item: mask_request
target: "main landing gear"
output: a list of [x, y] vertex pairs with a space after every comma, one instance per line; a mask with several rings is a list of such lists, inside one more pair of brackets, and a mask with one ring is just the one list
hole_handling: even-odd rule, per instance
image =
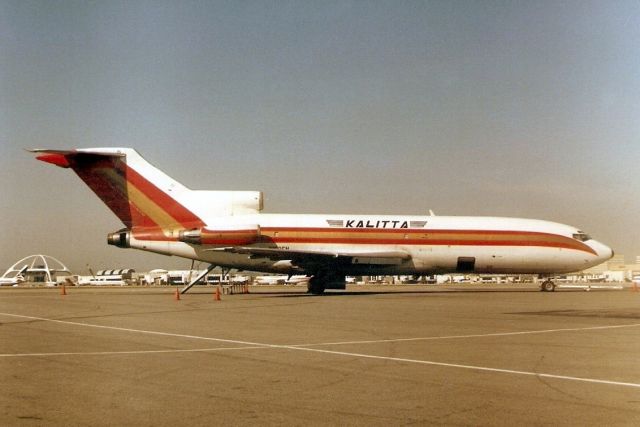
[[551, 280], [550, 279], [546, 279], [546, 280], [542, 282], [540, 286], [540, 290], [544, 292], [551, 292], [555, 291], [555, 287], [556, 287], [555, 283]]
[[321, 278], [323, 277], [316, 276], [314, 275], [309, 279], [307, 293], [313, 294], [315, 295], [319, 295], [323, 294], [326, 288], [325, 287], [325, 281]]
[[320, 270], [309, 279], [307, 292], [316, 295], [320, 295], [324, 293], [326, 289], [331, 289], [346, 290], [346, 281], [344, 276]]

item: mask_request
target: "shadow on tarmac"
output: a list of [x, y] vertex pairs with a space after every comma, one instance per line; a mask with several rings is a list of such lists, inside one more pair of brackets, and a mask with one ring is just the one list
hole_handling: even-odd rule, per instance
[[275, 291], [262, 291], [251, 293], [249, 295], [262, 295], [272, 297], [292, 298], [337, 297], [353, 297], [379, 295], [387, 296], [408, 295], [437, 295], [467, 293], [522, 293], [539, 292], [539, 289], [450, 289], [444, 290], [430, 290], [374, 291], [369, 290], [357, 291], [347, 290], [349, 291], [328, 291], [321, 295], [310, 294], [304, 291], [294, 293], [290, 292]]

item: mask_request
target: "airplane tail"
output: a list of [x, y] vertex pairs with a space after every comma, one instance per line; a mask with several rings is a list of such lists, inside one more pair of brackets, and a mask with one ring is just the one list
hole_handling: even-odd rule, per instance
[[259, 212], [262, 208], [262, 196], [261, 192], [243, 191], [197, 191], [189, 189], [150, 164], [134, 150], [129, 148], [98, 148], [94, 149], [60, 150], [36, 149], [31, 151], [39, 154], [36, 159], [61, 167], [72, 169], [129, 229], [160, 229], [168, 237], [172, 236], [180, 230], [204, 227], [206, 216], [224, 216]]

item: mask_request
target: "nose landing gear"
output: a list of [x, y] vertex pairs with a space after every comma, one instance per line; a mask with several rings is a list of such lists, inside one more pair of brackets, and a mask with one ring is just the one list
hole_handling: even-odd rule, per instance
[[555, 291], [555, 287], [556, 287], [555, 283], [551, 280], [549, 279], [545, 279], [540, 286], [540, 290], [544, 292], [551, 292]]

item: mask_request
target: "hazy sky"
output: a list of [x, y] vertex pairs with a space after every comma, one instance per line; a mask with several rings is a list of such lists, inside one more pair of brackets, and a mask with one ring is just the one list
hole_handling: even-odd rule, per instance
[[122, 225], [72, 172], [36, 161], [22, 148], [134, 147], [151, 162], [192, 189], [263, 190], [266, 197], [265, 212], [422, 214], [431, 209], [442, 215], [489, 215], [539, 218], [576, 225], [630, 258], [640, 253], [640, 8], [639, 1], [257, 1], [204, 2], [184, 1], [0, 1], [0, 226], [2, 230], [0, 268], [34, 252], [52, 255], [66, 262], [77, 273], [103, 268], [189, 267], [189, 261], [106, 246], [106, 235]]

